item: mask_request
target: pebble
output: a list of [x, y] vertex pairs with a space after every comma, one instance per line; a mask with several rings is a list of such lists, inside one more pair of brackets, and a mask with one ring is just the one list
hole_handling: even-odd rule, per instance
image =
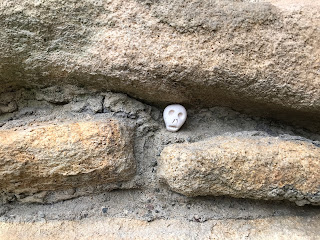
[[104, 214], [106, 214], [108, 212], [108, 208], [104, 207], [101, 209]]

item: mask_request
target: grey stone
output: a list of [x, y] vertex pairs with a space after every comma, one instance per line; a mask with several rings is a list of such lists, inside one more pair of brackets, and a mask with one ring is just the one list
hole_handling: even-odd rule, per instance
[[[319, 5], [314, 1], [299, 1], [294, 6], [273, 0], [268, 2], [252, 1], [185, 0], [143, 1], [133, 0], [91, 1], [55, 0], [51, 1], [5, 0], [0, 4], [0, 73], [1, 93], [22, 87], [47, 89], [49, 94], [37, 97], [49, 100], [51, 86], [77, 85], [95, 91], [111, 91], [122, 92], [139, 99], [162, 106], [173, 103], [180, 103], [187, 106], [226, 106], [252, 114], [256, 114], [298, 124], [313, 130], [320, 131], [319, 52]], [[63, 104], [71, 100], [62, 97], [56, 104]], [[13, 111], [14, 107], [11, 107], [0, 111]]]

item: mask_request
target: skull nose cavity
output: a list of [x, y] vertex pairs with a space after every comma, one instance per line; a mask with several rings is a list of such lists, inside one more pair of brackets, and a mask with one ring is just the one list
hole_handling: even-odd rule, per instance
[[174, 119], [172, 123], [174, 123], [176, 121], [178, 124], [178, 119]]

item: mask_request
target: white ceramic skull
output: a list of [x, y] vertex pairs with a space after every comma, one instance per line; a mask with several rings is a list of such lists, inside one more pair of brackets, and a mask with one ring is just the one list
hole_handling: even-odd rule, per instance
[[177, 104], [173, 104], [166, 107], [163, 113], [163, 117], [165, 122], [166, 128], [169, 131], [174, 132], [178, 131], [185, 122], [187, 117], [187, 113], [185, 108], [181, 105]]

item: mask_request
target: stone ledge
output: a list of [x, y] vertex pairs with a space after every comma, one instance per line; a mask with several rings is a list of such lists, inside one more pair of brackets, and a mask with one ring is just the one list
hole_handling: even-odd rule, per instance
[[298, 217], [286, 216], [260, 219], [246, 220], [211, 220], [204, 223], [191, 222], [177, 219], [173, 220], [157, 220], [149, 223], [141, 220], [121, 218], [94, 218], [84, 219], [80, 221], [61, 221], [37, 222], [33, 223], [19, 222], [8, 223], [4, 222], [0, 223], [0, 238], [10, 240], [29, 240], [37, 239], [41, 240], [76, 239], [93, 239], [97, 240], [112, 239], [191, 239], [259, 239], [281, 239], [285, 240], [300, 239], [318, 239], [319, 215], [308, 218], [302, 216]]
[[125, 124], [114, 119], [108, 119], [104, 121], [87, 121], [72, 123], [65, 123], [58, 125], [50, 125], [34, 127], [29, 127], [25, 129], [20, 129], [0, 130], [0, 189], [2, 193], [27, 194], [43, 191], [47, 191], [67, 189], [76, 187], [102, 184], [127, 180], [131, 178], [135, 173], [136, 169], [136, 164], [133, 152], [133, 128]]
[[270, 200], [280, 200], [284, 199], [295, 202], [299, 205], [310, 204], [318, 205], [320, 201], [320, 148], [308, 142], [284, 140], [274, 137], [250, 137], [220, 136], [205, 141], [189, 144], [174, 144], [165, 148], [161, 154], [158, 172], [160, 179], [168, 184], [172, 190], [188, 196], [221, 195], [227, 195], [239, 198], [246, 198]]

